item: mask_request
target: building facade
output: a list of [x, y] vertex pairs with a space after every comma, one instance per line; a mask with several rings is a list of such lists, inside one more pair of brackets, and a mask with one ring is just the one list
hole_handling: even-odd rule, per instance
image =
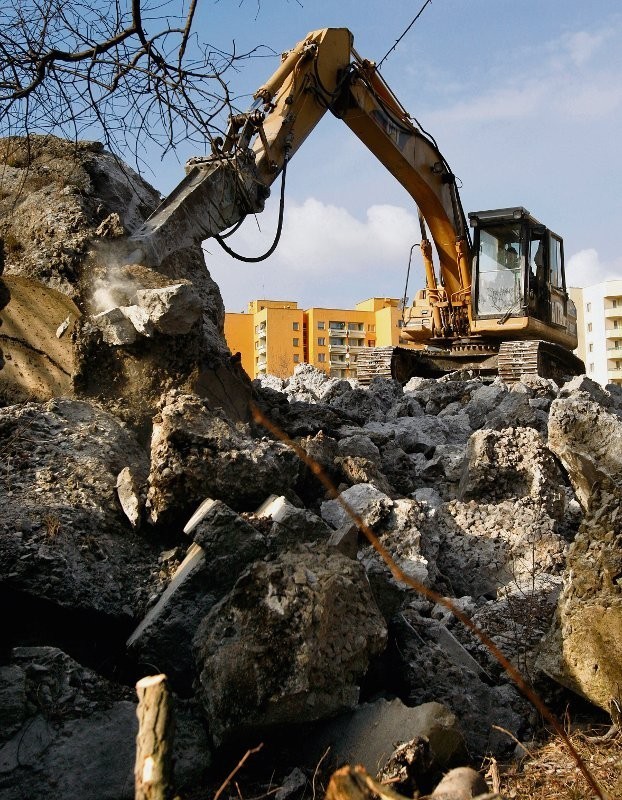
[[243, 369], [253, 378], [265, 374], [272, 374], [284, 377], [291, 375], [296, 364], [305, 361], [303, 342], [304, 326], [304, 313], [294, 301], [254, 300], [248, 303], [248, 311], [244, 313], [225, 313], [225, 338], [232, 353], [240, 352]]
[[613, 279], [581, 289], [570, 288], [569, 293], [577, 307], [578, 346], [577, 355], [585, 362], [586, 375], [604, 386], [608, 383], [622, 384], [622, 279]]
[[400, 336], [402, 314], [399, 300], [392, 298], [372, 298], [356, 305], [354, 309], [343, 309], [314, 307], [304, 311], [293, 301], [255, 300], [250, 302], [246, 313], [225, 313], [225, 337], [232, 352], [241, 354], [242, 366], [252, 378], [265, 374], [273, 374], [283, 378], [291, 375], [297, 363], [309, 363], [331, 376], [344, 378], [356, 376], [356, 355], [365, 347], [408, 345]]

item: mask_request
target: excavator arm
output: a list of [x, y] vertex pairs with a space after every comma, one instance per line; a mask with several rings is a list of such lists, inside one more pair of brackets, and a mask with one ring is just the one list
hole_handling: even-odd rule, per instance
[[377, 71], [373, 62], [362, 60], [353, 47], [353, 37], [348, 29], [323, 29], [311, 33], [284, 56], [280, 67], [255, 94], [255, 102], [247, 113], [232, 116], [225, 137], [215, 143], [211, 156], [191, 160], [184, 180], [130, 239], [131, 246], [139, 249], [142, 262], [156, 267], [170, 252], [221, 233], [248, 214], [261, 211], [272, 184], [327, 111], [339, 116], [412, 196], [426, 222], [438, 254], [442, 287], [438, 287], [424, 228], [422, 246], [428, 286], [435, 298], [469, 313], [471, 284], [468, 228], [458, 194], [455, 178], [432, 138], [417, 127]]

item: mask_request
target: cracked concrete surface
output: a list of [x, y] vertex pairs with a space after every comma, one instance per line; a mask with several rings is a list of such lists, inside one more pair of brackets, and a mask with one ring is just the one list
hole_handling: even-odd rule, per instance
[[[4, 276], [3, 281], [10, 294], [10, 300], [0, 313], [1, 320], [0, 337], [5, 364], [0, 376], [0, 387], [10, 387], [25, 398], [45, 400], [55, 396], [70, 394], [72, 389], [73, 357], [71, 334], [76, 321], [81, 315], [77, 307], [70, 298], [31, 279], [20, 276]], [[61, 335], [56, 334], [65, 327]]]

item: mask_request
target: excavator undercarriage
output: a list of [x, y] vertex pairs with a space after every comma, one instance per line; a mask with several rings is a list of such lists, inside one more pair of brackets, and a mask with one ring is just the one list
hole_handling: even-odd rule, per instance
[[438, 378], [451, 373], [460, 372], [475, 376], [494, 378], [497, 374], [504, 382], [510, 384], [519, 381], [522, 375], [534, 375], [555, 380], [560, 385], [574, 375], [584, 374], [584, 363], [570, 351], [559, 345], [544, 341], [505, 341], [497, 348], [489, 344], [458, 344], [451, 348], [412, 349], [404, 347], [390, 347], [370, 348], [359, 353], [356, 360], [357, 378], [361, 384], [368, 385], [375, 377], [392, 378], [404, 384], [413, 377]]

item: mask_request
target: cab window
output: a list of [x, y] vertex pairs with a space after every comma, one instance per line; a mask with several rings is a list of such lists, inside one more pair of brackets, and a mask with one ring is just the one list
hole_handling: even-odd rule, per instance
[[505, 226], [481, 228], [479, 236], [477, 314], [482, 316], [489, 315], [502, 315], [507, 313], [518, 312], [523, 304], [523, 289], [522, 268], [524, 261], [524, 256], [520, 226]]
[[550, 239], [549, 251], [550, 269], [550, 279], [551, 285], [557, 288], [563, 289], [564, 287], [562, 267], [562, 242], [551, 234]]

